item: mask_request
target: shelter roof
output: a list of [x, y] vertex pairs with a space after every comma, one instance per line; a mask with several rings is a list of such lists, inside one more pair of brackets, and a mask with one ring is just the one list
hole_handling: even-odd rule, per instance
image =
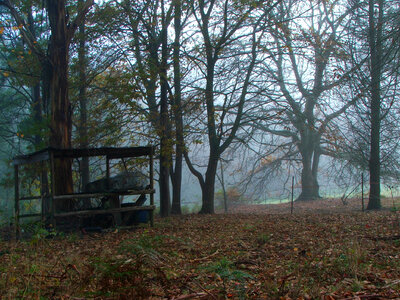
[[13, 165], [19, 165], [43, 161], [49, 160], [52, 154], [54, 158], [75, 158], [97, 156], [105, 156], [110, 159], [145, 156], [151, 154], [153, 150], [153, 146], [142, 146], [138, 147], [111, 147], [89, 148], [77, 148], [61, 149], [49, 147], [36, 152], [24, 155], [20, 155], [13, 158]]

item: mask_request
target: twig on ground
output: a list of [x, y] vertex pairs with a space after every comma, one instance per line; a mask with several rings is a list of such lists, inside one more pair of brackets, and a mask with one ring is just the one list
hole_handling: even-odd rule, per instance
[[182, 295], [177, 297], [171, 298], [174, 300], [179, 300], [190, 299], [196, 297], [203, 297], [207, 295], [208, 294], [204, 292], [202, 293], [191, 293], [193, 294]]
[[196, 262], [203, 261], [209, 259], [213, 257], [219, 253], [219, 250], [216, 250], [214, 253], [208, 256], [200, 258], [194, 259], [193, 258], [192, 262]]

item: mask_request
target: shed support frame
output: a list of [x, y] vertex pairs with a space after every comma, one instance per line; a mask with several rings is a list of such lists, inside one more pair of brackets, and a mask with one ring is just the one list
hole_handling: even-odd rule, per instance
[[[155, 211], [154, 198], [154, 149], [153, 145], [144, 147], [128, 147], [114, 148], [110, 147], [78, 149], [64, 149], [48, 148], [26, 155], [17, 156], [13, 160], [14, 168], [15, 190], [15, 206], [14, 210], [15, 216], [15, 235], [17, 239], [20, 238], [20, 218], [36, 216], [40, 216], [42, 221], [45, 221], [48, 216], [51, 224], [55, 229], [57, 217], [101, 213], [109, 212], [115, 214], [126, 211], [145, 210], [149, 212], [150, 216], [150, 225], [154, 227], [154, 209]], [[148, 156], [149, 160], [149, 177], [150, 181], [149, 188], [140, 191], [130, 190], [115, 192], [83, 193], [76, 193], [65, 195], [56, 195], [55, 188], [55, 160], [61, 158], [75, 158], [90, 157], [92, 156], [105, 156], [106, 160], [106, 178], [110, 180], [110, 160], [114, 159], [133, 158], [137, 157]], [[56, 211], [56, 201], [63, 199], [71, 199], [90, 197], [98, 197], [112, 195], [116, 196], [127, 195], [137, 195], [140, 194], [150, 194], [150, 205], [144, 206], [120, 208], [122, 206], [112, 208], [107, 210], [79, 211], [74, 211], [61, 213]], [[49, 164], [48, 174], [50, 175], [49, 191], [49, 195], [44, 195], [41, 187], [41, 191], [40, 196], [35, 196], [21, 197], [19, 188], [20, 184], [20, 165], [29, 164], [40, 162], [42, 171], [46, 160]], [[41, 210], [40, 214], [20, 214], [20, 201], [39, 199], [41, 200]], [[43, 180], [42, 175], [40, 175], [42, 184]]]

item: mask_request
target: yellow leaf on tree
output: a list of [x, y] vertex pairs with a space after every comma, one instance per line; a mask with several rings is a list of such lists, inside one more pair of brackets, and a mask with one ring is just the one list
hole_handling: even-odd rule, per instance
[[10, 76], [9, 75], [9, 73], [7, 72], [3, 72], [3, 75], [6, 77]]
[[0, 34], [3, 34], [4, 30], [4, 27], [0, 27]]

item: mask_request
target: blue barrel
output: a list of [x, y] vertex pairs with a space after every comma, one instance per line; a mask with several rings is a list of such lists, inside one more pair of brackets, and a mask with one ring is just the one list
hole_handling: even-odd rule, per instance
[[137, 221], [140, 223], [147, 223], [149, 220], [149, 211], [145, 210], [141, 210], [137, 212]]

